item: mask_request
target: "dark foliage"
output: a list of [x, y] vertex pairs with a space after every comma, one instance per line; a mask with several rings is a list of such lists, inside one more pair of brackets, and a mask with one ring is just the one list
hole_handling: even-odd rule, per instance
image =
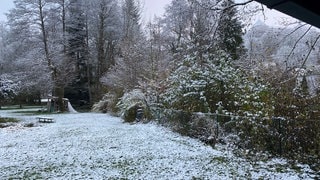
[[159, 121], [162, 125], [170, 127], [173, 131], [177, 132], [185, 136], [188, 136], [193, 138], [198, 139], [206, 144], [210, 145], [210, 146], [214, 147], [217, 141], [218, 133], [218, 127], [216, 122], [213, 118], [202, 113], [192, 113], [184, 111], [166, 110], [162, 109], [164, 117], [163, 115], [159, 120]]

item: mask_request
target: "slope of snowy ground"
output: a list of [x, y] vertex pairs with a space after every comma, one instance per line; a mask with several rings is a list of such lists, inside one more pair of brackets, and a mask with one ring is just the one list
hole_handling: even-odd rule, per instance
[[[58, 114], [52, 115], [55, 119], [56, 123], [40, 124], [36, 127], [28, 128], [19, 126], [0, 129], [0, 179], [128, 179], [168, 179], [172, 180], [205, 179], [313, 179], [312, 171], [306, 165], [300, 165], [300, 170], [289, 169], [286, 160], [276, 159], [265, 162], [250, 162], [235, 156], [230, 152], [219, 146], [214, 149], [190, 138], [181, 136], [155, 124], [131, 124], [124, 123], [118, 118], [103, 114], [93, 113], [77, 113], [75, 114]], [[24, 122], [36, 122], [35, 116], [19, 116]], [[0, 116], [18, 116], [8, 111], [0, 111]]]

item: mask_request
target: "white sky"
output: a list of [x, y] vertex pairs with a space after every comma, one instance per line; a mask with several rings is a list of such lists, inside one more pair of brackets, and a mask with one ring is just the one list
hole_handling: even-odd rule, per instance
[[[150, 21], [155, 16], [153, 15], [161, 16], [164, 12], [164, 7], [172, 1], [170, 0], [141, 0], [142, 6], [143, 4], [143, 9], [145, 13], [143, 15], [143, 21]], [[4, 21], [6, 20], [6, 16], [4, 14], [8, 12], [10, 9], [14, 7], [13, 0], [0, 0], [0, 21]]]
[[144, 15], [144, 19], [148, 21], [152, 19], [155, 16], [153, 15], [162, 16], [165, 10], [165, 6], [171, 2], [171, 0], [142, 0], [142, 3], [144, 3], [144, 9], [145, 13]]
[[6, 19], [6, 15], [5, 17], [4, 13], [7, 13], [10, 9], [14, 7], [13, 0], [0, 0], [0, 21], [5, 21]]
[[[261, 11], [258, 13], [256, 17], [251, 18], [253, 24], [258, 21], [261, 21], [270, 26], [287, 26], [284, 24], [288, 24], [290, 22], [294, 22], [298, 21], [298, 20], [279, 11], [278, 10], [270, 9], [267, 7], [263, 5], [263, 12]], [[255, 2], [250, 3], [250, 4], [252, 8], [261, 8], [261, 4], [256, 2]], [[247, 0], [238, 0], [239, 2], [243, 2]]]

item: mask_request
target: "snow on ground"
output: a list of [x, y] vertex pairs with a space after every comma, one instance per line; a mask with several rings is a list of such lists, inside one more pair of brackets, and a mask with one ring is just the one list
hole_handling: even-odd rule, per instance
[[[49, 115], [55, 118], [55, 123], [39, 124], [35, 127], [29, 128], [21, 126], [0, 129], [0, 179], [109, 179], [168, 179], [172, 180], [203, 179], [311, 179], [315, 178], [309, 172], [313, 172], [306, 166], [301, 166], [301, 170], [290, 169], [285, 160], [279, 159], [274, 159], [267, 162], [257, 162], [251, 163], [244, 159], [235, 156], [230, 152], [219, 146], [214, 149], [196, 140], [181, 136], [155, 124], [131, 124], [123, 123], [121, 119], [104, 114], [92, 113], [79, 113], [75, 114], [59, 114]], [[35, 116], [20, 116], [26, 122], [36, 122]], [[0, 116], [19, 116], [9, 111], [0, 111]]]

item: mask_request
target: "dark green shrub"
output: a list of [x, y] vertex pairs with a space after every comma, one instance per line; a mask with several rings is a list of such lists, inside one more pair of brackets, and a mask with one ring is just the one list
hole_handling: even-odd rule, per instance
[[0, 123], [15, 123], [19, 122], [19, 120], [15, 118], [1, 117], [0, 118]]
[[208, 115], [201, 113], [196, 113], [192, 115], [190, 123], [189, 122], [190, 126], [189, 136], [199, 139], [203, 142], [212, 146], [214, 146], [217, 140], [218, 134], [218, 128], [215, 119], [213, 119]]
[[17, 122], [21, 121], [15, 118], [1, 117], [0, 118], [0, 128], [4, 128], [10, 126], [12, 126], [14, 124], [19, 123]]
[[22, 126], [30, 128], [32, 127], [35, 127], [35, 124], [33, 123], [27, 123]]
[[174, 131], [186, 136], [189, 134], [190, 128], [190, 123], [192, 115], [191, 113], [183, 111], [171, 110], [165, 110], [164, 113], [164, 115], [160, 121], [162, 124], [169, 127]]

